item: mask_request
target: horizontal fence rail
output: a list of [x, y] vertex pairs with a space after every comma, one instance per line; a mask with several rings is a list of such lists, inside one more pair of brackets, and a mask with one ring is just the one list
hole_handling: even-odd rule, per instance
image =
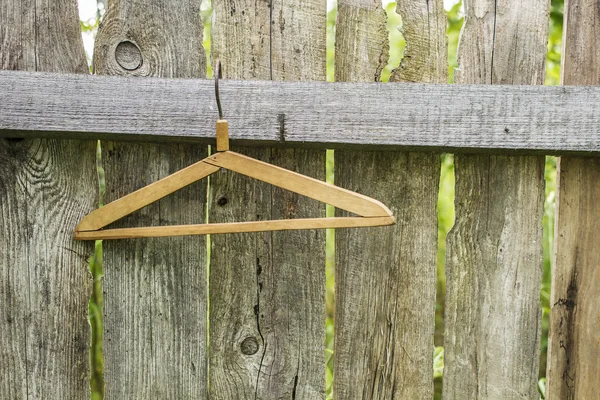
[[[229, 121], [231, 141], [236, 145], [266, 145], [329, 148], [353, 148], [384, 150], [419, 149], [432, 151], [600, 155], [600, 108], [593, 106], [600, 103], [600, 87], [565, 86], [559, 87], [488, 85], [442, 85], [403, 83], [346, 83], [247, 81], [223, 80], [220, 87], [225, 116]], [[191, 141], [211, 143], [214, 139], [217, 114], [213, 82], [205, 79], [184, 79], [142, 78], [0, 71], [0, 137], [42, 138], [47, 137], [158, 141]]]

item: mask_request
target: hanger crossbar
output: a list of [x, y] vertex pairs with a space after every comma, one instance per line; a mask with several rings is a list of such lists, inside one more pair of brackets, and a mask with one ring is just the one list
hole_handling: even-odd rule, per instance
[[396, 220], [392, 215], [383, 217], [345, 217], [323, 218], [290, 219], [282, 220], [221, 223], [144, 227], [109, 229], [93, 231], [76, 231], [75, 240], [98, 240], [179, 236], [209, 234], [239, 233], [269, 231], [318, 229], [331, 228], [352, 228], [393, 225]]

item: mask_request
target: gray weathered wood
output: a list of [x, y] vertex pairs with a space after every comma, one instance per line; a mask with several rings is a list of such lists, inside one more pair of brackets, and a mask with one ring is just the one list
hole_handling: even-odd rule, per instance
[[[210, 287], [210, 397], [214, 399], [323, 399], [325, 390], [325, 231], [304, 231], [219, 235], [211, 237]], [[325, 80], [325, 52], [326, 2], [318, 0], [303, 0], [263, 2], [238, 0], [230, 2], [214, 2], [212, 58], [222, 60], [225, 78], [292, 80]], [[209, 203], [209, 221], [214, 222], [294, 218], [325, 216], [325, 205], [231, 172], [222, 171], [212, 176]], [[292, 149], [238, 149], [241, 153], [323, 180], [325, 176], [325, 151]], [[225, 117], [240, 127], [240, 122], [253, 120], [252, 101], [243, 94], [229, 91], [230, 81], [221, 84]], [[236, 108], [234, 98], [244, 99], [245, 106]], [[265, 90], [263, 101], [277, 101]], [[279, 126], [276, 113], [267, 116]], [[286, 114], [281, 123], [288, 124]], [[263, 82], [262, 87], [274, 87]]]
[[[541, 285], [541, 220], [543, 213], [543, 164], [535, 157], [529, 157], [475, 156], [467, 158], [456, 157], [456, 223], [449, 235], [446, 272], [446, 292], [444, 397], [450, 399], [506, 399], [536, 398], [539, 355], [539, 321], [541, 314], [539, 303], [539, 292]], [[531, 183], [532, 179], [522, 174], [534, 174], [535, 184]]]
[[[0, 399], [89, 399], [89, 356], [90, 330], [87, 318], [92, 281], [86, 260], [93, 250], [90, 244], [72, 241], [73, 231], [80, 218], [94, 208], [96, 199], [95, 158], [95, 141], [57, 140], [27, 140], [19, 141], [0, 139]], [[88, 73], [81, 37], [76, 2], [72, 0], [59, 0], [51, 2], [6, 0], [0, 6], [0, 69], [76, 73]]]
[[446, 83], [448, 66], [447, 51], [447, 37], [445, 33], [447, 22], [447, 17], [442, 4], [439, 0], [427, 1], [397, 1], [396, 12], [402, 17], [402, 32], [406, 41], [406, 45], [403, 58], [399, 67], [393, 71], [389, 81], [440, 83]]
[[[549, 332], [547, 381], [547, 399], [566, 400], [600, 398], [598, 383], [600, 376], [600, 320], [598, 311], [600, 307], [600, 255], [598, 244], [598, 222], [600, 218], [600, 164], [598, 160], [564, 157], [558, 161], [555, 255], [551, 295], [551, 320]], [[596, 45], [600, 20], [597, 1], [587, 0], [567, 0], [565, 4], [562, 83], [569, 85], [600, 85], [599, 59]]]
[[[387, 101], [379, 101], [372, 99], [365, 101], [368, 97], [363, 97], [365, 93], [357, 82], [379, 82], [382, 72], [386, 65], [389, 53], [389, 47], [385, 22], [387, 17], [380, 3], [375, 0], [351, 0], [347, 1], [339, 1], [336, 25], [335, 56], [335, 84], [339, 88], [349, 88], [343, 94], [338, 91], [338, 106], [328, 112], [337, 114], [345, 112], [347, 106], [355, 107], [354, 113], [366, 111], [365, 107], [377, 106], [379, 117], [383, 104], [390, 102], [392, 98]], [[359, 96], [360, 101], [356, 104], [347, 97], [350, 92]], [[379, 84], [365, 86], [385, 90], [392, 86]], [[321, 100], [314, 103], [321, 103], [320, 108], [324, 104]], [[323, 93], [320, 89], [314, 94]], [[345, 104], [344, 108], [339, 106]], [[326, 86], [331, 87], [332, 83]]]
[[[544, 198], [544, 157], [469, 156], [458, 155], [455, 159], [456, 187], [456, 222], [448, 237], [447, 252], [446, 285], [444, 399], [529, 399], [538, 398], [537, 387], [540, 346], [541, 307], [539, 297], [542, 275], [542, 221]], [[471, 0], [465, 2], [466, 20], [460, 43], [459, 62], [456, 79], [459, 83], [504, 84], [543, 84], [548, 22], [549, 3], [544, 0], [513, 1]]]
[[[282, 146], [333, 148], [355, 147], [392, 150], [417, 148], [438, 151], [555, 154], [577, 153], [596, 156], [600, 154], [600, 107], [600, 87], [562, 87], [489, 85], [439, 85], [408, 83], [346, 83], [235, 81], [223, 80], [220, 85], [223, 106], [229, 121], [232, 145], [274, 145]], [[214, 98], [214, 85], [211, 80], [167, 79], [141, 79], [101, 76], [81, 76], [0, 71], [0, 136], [86, 138], [153, 141], [194, 141], [205, 143], [215, 141], [214, 123], [217, 113]], [[413, 77], [425, 72], [411, 72], [405, 68], [405, 73]], [[224, 64], [226, 74], [233, 66]]]
[[[336, 230], [336, 294], [334, 373], [334, 395], [339, 399], [432, 399], [433, 342], [436, 287], [437, 222], [436, 209], [440, 162], [439, 155], [416, 153], [339, 151], [335, 152], [335, 184], [375, 197], [391, 208], [397, 219], [396, 226], [355, 230]], [[336, 27], [336, 81], [377, 80], [387, 58], [388, 49], [385, 14], [378, 0], [338, 1], [338, 21]], [[402, 68], [407, 76], [434, 81], [445, 81], [447, 69], [436, 69], [439, 62], [445, 63], [445, 33], [442, 25], [431, 31], [429, 39], [421, 40], [412, 53], [414, 60], [406, 60]], [[421, 20], [412, 19], [404, 30], [426, 30], [428, 16]], [[431, 2], [431, 17], [443, 11], [442, 1]], [[393, 118], [399, 114], [378, 111], [378, 118]], [[442, 61], [431, 58], [432, 64], [422, 62], [429, 55], [441, 55]], [[403, 8], [417, 7], [418, 1], [406, 1]], [[383, 84], [379, 88], [386, 91], [391, 85]], [[377, 103], [377, 107], [385, 107], [385, 103]]]
[[554, 400], [569, 400], [599, 398], [600, 392], [597, 384], [600, 373], [598, 362], [600, 343], [599, 329], [600, 321], [598, 314], [600, 295], [598, 285], [600, 278], [600, 255], [598, 248], [597, 222], [600, 217], [600, 164], [595, 160], [566, 157], [559, 159], [558, 177], [557, 216], [555, 263], [553, 271], [551, 305], [551, 322], [549, 332], [547, 383], [547, 398]]
[[[206, 297], [206, 238], [197, 237], [127, 240], [104, 243], [104, 287], [105, 329], [104, 338], [106, 397], [113, 399], [141, 398], [150, 399], [195, 399], [205, 397], [207, 388]], [[203, 77], [205, 73], [205, 59], [202, 44], [202, 25], [198, 2], [174, 0], [137, 1], [133, 2], [113, 0], [109, 4], [96, 40], [94, 67], [97, 74], [163, 77]], [[128, 143], [103, 142], [103, 158], [106, 175], [106, 201], [111, 201], [172, 173], [206, 156], [208, 147], [199, 145]], [[147, 207], [115, 224], [119, 226], [133, 226], [201, 223], [205, 222], [206, 181], [200, 181]], [[93, 104], [100, 100], [92, 97], [88, 100]], [[130, 78], [138, 82], [144, 82], [142, 78]], [[148, 118], [152, 112], [148, 110], [144, 118]]]
[[[431, 399], [433, 395], [432, 377], [434, 318], [436, 290], [435, 269], [437, 246], [436, 196], [439, 173], [439, 157], [433, 154], [413, 153], [344, 152], [340, 154], [336, 151], [336, 184], [377, 197], [390, 206], [397, 219], [397, 224], [391, 227], [345, 230], [336, 230], [336, 302], [334, 372], [334, 393], [337, 399], [361, 398], [374, 399], [408, 398], [413, 399]], [[352, 175], [359, 171], [362, 181]], [[343, 174], [344, 170], [355, 172]]]

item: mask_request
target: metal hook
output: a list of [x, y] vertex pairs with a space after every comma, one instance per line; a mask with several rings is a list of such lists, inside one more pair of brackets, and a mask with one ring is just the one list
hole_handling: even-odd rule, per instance
[[222, 77], [221, 64], [220, 60], [216, 60], [215, 75], [214, 73], [215, 81], [215, 95], [218, 109], [219, 117], [220, 120], [223, 120], [223, 115], [219, 92], [219, 81]]

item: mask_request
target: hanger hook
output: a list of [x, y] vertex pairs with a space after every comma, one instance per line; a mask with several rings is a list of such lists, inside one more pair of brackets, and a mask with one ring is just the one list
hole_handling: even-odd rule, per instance
[[220, 60], [216, 60], [215, 75], [214, 73], [215, 81], [215, 95], [218, 109], [219, 117], [220, 120], [223, 120], [223, 115], [219, 92], [219, 81], [222, 77], [221, 64]]

